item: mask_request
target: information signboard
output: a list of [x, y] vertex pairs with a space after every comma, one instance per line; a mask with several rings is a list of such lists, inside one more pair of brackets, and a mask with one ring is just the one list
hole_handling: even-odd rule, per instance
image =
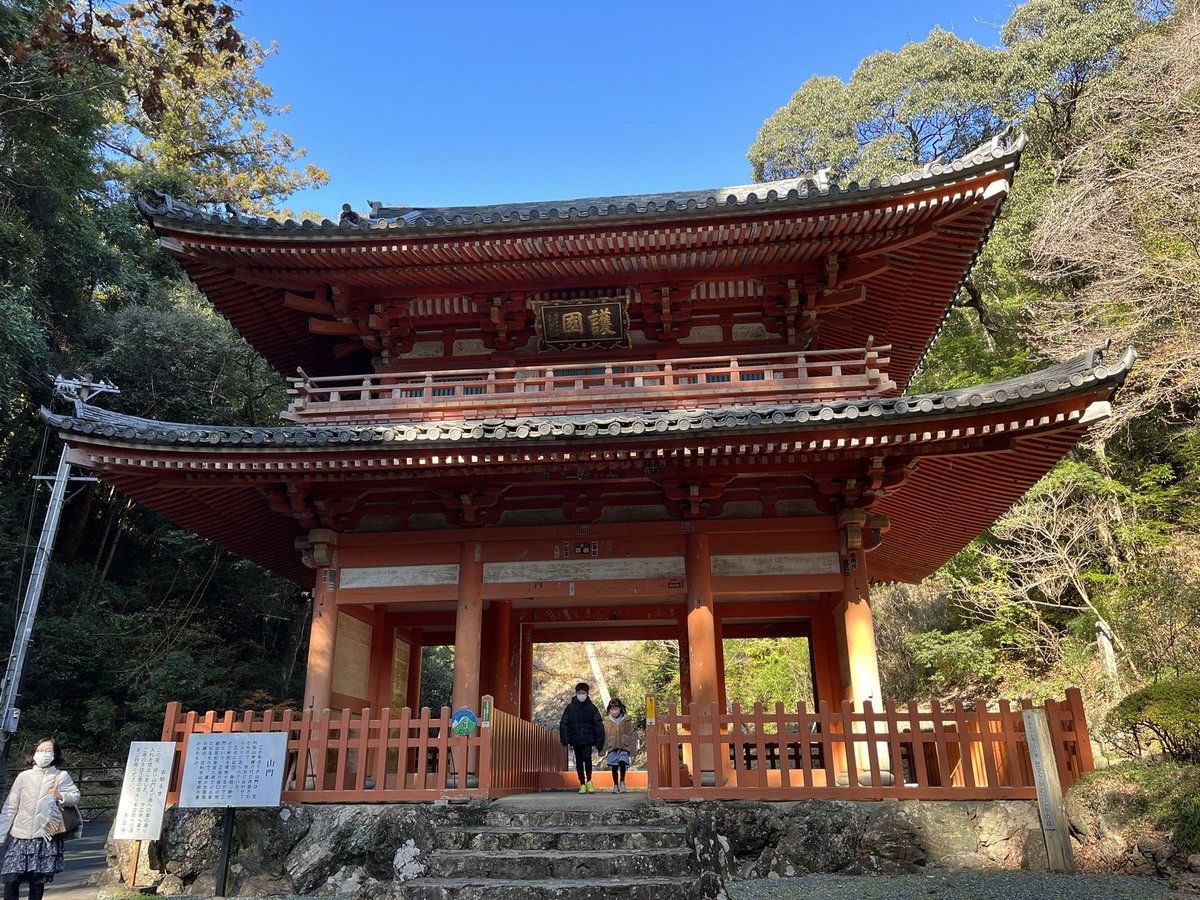
[[158, 840], [161, 834], [163, 815], [176, 746], [175, 742], [156, 742], [136, 741], [131, 743], [124, 773], [112, 838], [119, 840]]
[[267, 807], [279, 805], [287, 748], [287, 735], [282, 732], [258, 733], [194, 734], [188, 740], [179, 801], [179, 807]]

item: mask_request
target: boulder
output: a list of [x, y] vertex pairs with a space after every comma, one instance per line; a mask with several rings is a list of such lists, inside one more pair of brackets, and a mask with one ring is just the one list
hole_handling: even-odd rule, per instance
[[856, 862], [868, 814], [861, 804], [849, 801], [798, 801], [790, 808], [776, 844], [763, 850], [755, 867], [755, 874], [761, 878], [769, 875], [784, 876], [807, 873], [830, 873], [843, 871]]

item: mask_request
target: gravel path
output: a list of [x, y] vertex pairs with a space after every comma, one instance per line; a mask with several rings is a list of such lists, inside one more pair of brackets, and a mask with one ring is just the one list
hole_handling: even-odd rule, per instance
[[727, 887], [729, 900], [929, 900], [935, 898], [962, 900], [1163, 900], [1186, 897], [1156, 879], [1118, 876], [1078, 875], [1069, 876], [1025, 871], [934, 870], [928, 873], [891, 877], [820, 875], [739, 882]]

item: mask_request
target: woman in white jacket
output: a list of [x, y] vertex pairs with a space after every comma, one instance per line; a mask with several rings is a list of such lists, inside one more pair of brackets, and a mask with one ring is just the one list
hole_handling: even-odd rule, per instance
[[39, 816], [39, 806], [47, 794], [62, 806], [75, 806], [79, 799], [79, 791], [67, 773], [61, 770], [62, 760], [58, 743], [53, 739], [44, 739], [36, 744], [30, 759], [31, 768], [22, 772], [15, 778], [9, 795], [0, 812], [0, 832], [7, 840], [0, 872], [0, 880], [4, 885], [4, 900], [17, 900], [21, 881], [29, 883], [28, 900], [41, 900], [45, 887], [64, 867], [63, 840], [61, 835], [47, 835], [45, 816]]

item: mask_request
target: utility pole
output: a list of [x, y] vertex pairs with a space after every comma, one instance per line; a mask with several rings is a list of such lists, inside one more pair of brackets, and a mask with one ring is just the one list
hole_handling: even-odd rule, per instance
[[[4, 678], [0, 685], [0, 795], [7, 786], [7, 767], [12, 739], [17, 731], [21, 711], [16, 706], [24, 667], [51, 554], [55, 541], [68, 483], [72, 481], [96, 481], [92, 476], [70, 476], [70, 465], [67, 458], [68, 448], [64, 445], [54, 477], [35, 476], [35, 480], [52, 480], [51, 494], [14, 638]], [[86, 402], [101, 393], [120, 393], [116, 387], [103, 381], [93, 383], [89, 375], [75, 380], [57, 376], [54, 383], [56, 396], [73, 401]]]

